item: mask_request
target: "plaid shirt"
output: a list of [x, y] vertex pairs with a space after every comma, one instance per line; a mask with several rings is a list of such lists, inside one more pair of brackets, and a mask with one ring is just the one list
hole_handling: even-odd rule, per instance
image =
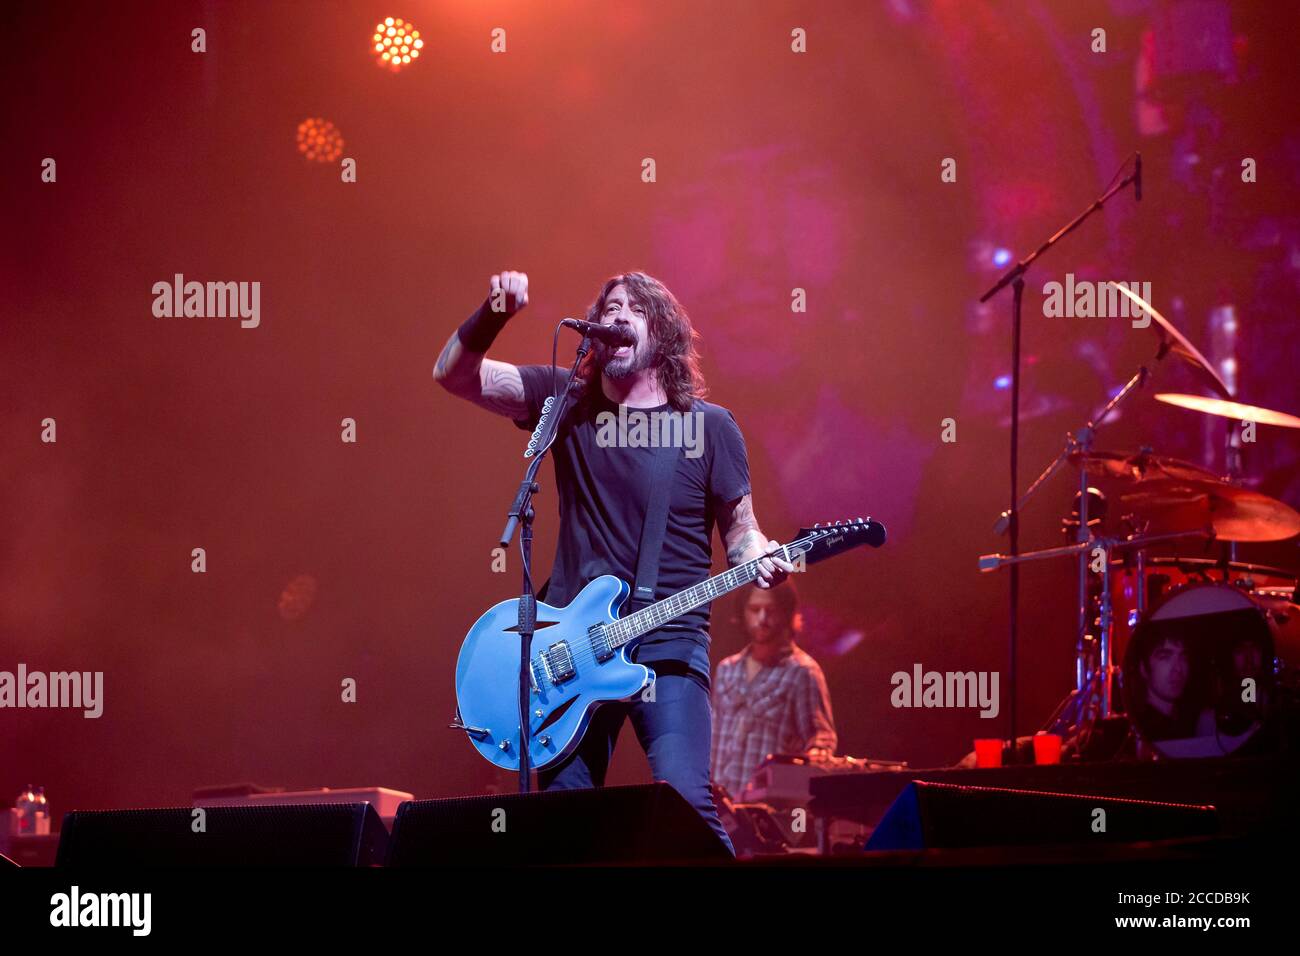
[[773, 665], [761, 667], [750, 681], [746, 677], [746, 663], [750, 658], [749, 648], [723, 660], [717, 667], [713, 687], [714, 712], [711, 768], [713, 780], [725, 787], [734, 798], [738, 798], [755, 771], [768, 754], [803, 754], [814, 748], [836, 749], [837, 742], [828, 690], [821, 668], [812, 657], [793, 644], [789, 654]]

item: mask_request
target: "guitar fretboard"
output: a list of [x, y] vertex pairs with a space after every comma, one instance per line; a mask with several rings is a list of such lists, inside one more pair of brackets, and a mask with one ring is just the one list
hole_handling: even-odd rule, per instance
[[[752, 583], [758, 576], [761, 558], [755, 558], [620, 619], [607, 626], [605, 632], [611, 647], [617, 648], [696, 608], [704, 605], [746, 584]], [[774, 554], [790, 562], [811, 549], [813, 538], [800, 538], [785, 545]]]

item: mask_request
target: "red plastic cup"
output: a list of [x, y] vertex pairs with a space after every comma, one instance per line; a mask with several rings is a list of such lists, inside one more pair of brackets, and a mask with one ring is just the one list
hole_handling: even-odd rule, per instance
[[1001, 767], [1004, 742], [997, 738], [976, 738], [974, 742], [978, 768]]
[[1035, 763], [1039, 765], [1059, 764], [1061, 756], [1062, 738], [1057, 734], [1039, 733], [1033, 737]]

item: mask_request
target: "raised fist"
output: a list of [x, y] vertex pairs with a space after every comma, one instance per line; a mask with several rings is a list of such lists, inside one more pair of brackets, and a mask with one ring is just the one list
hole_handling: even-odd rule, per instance
[[528, 304], [528, 278], [525, 272], [506, 271], [501, 273], [491, 276], [488, 301], [490, 310], [496, 313], [502, 313], [508, 317], [514, 315]]

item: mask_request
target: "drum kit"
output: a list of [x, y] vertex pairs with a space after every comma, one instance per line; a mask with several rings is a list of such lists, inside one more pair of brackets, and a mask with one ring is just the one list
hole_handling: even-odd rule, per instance
[[[1230, 421], [1223, 473], [1143, 449], [1137, 453], [1100, 451], [1091, 447], [1097, 432], [1117, 406], [1148, 381], [1149, 371], [1143, 366], [1085, 428], [1068, 435], [1062, 451], [1020, 498], [1019, 509], [1059, 470], [1072, 467], [1080, 479], [1072, 509], [1062, 526], [1074, 539], [1068, 546], [1023, 553], [981, 555], [979, 566], [984, 573], [1024, 562], [1073, 557], [1079, 564], [1074, 688], [1041, 728], [1064, 737], [1085, 760], [1127, 753], [1156, 758], [1223, 755], [1235, 751], [1294, 713], [1300, 690], [1300, 607], [1296, 606], [1296, 571], [1241, 562], [1236, 552], [1240, 543], [1284, 541], [1300, 534], [1300, 513], [1283, 502], [1245, 486], [1241, 469], [1242, 433], [1259, 425], [1300, 430], [1300, 416], [1240, 403], [1201, 353], [1149, 303], [1122, 286], [1118, 287], [1154, 319], [1148, 327], [1160, 337], [1156, 363], [1172, 355], [1189, 367], [1214, 396], [1162, 393], [1153, 396], [1158, 403]], [[1119, 533], [1102, 533], [1111, 501], [1090, 483], [1105, 479], [1119, 488]]]

